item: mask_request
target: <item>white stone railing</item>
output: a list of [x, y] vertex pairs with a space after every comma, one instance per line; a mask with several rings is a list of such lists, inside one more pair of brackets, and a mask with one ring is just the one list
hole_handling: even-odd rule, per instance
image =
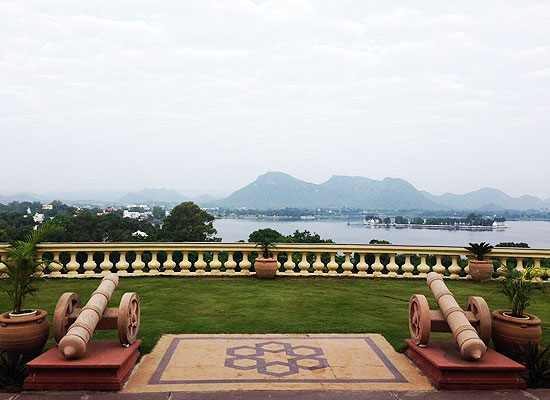
[[[253, 264], [259, 250], [253, 243], [226, 243], [212, 242], [190, 243], [141, 242], [137, 243], [44, 243], [39, 246], [39, 254], [43, 259], [52, 260], [48, 267], [42, 269], [41, 275], [53, 278], [58, 277], [73, 278], [100, 277], [110, 272], [115, 272], [122, 276], [192, 276], [215, 275], [240, 276], [253, 274]], [[321, 244], [292, 244], [280, 243], [271, 250], [279, 263], [278, 275], [297, 276], [342, 276], [388, 278], [406, 278], [425, 277], [428, 272], [435, 271], [451, 279], [468, 279], [467, 251], [461, 247], [425, 246]], [[550, 250], [506, 248], [496, 248], [489, 255], [491, 259], [503, 262], [513, 262], [519, 270], [527, 265], [550, 265]], [[7, 244], [0, 244], [0, 276], [6, 267], [4, 263]]]

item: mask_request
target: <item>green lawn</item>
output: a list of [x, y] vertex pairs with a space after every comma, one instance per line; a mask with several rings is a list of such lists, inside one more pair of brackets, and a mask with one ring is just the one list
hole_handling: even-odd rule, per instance
[[[414, 293], [426, 294], [433, 309], [436, 305], [424, 280], [382, 279], [309, 278], [280, 277], [274, 280], [259, 280], [251, 277], [212, 278], [148, 277], [144, 278], [122, 278], [111, 302], [110, 307], [117, 307], [122, 294], [127, 291], [137, 291], [141, 299], [142, 317], [139, 337], [143, 340], [142, 353], [149, 352], [163, 333], [381, 333], [398, 350], [403, 349], [403, 340], [409, 337], [408, 326], [408, 299]], [[64, 292], [71, 291], [79, 293], [84, 304], [100, 281], [96, 279], [52, 279], [41, 282], [37, 297], [27, 299], [25, 307], [46, 309], [51, 319], [58, 297]], [[498, 283], [483, 283], [447, 281], [448, 286], [454, 293], [460, 305], [464, 307], [469, 295], [485, 296], [491, 310], [507, 307], [505, 298], [497, 292]], [[540, 294], [535, 297], [529, 311], [543, 319], [543, 344], [550, 344], [550, 296], [544, 297]], [[99, 339], [116, 338], [116, 332], [98, 332], [94, 337]], [[3, 294], [0, 298], [0, 310], [9, 310], [8, 298]], [[54, 345], [51, 338], [47, 346]]]

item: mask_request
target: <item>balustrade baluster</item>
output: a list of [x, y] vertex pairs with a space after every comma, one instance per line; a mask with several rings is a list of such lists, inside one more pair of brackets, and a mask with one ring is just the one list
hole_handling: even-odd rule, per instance
[[133, 274], [136, 275], [143, 275], [144, 273], [143, 268], [144, 270], [145, 264], [142, 259], [142, 252], [140, 251], [136, 251], [135, 253], [136, 257], [133, 263], [132, 262]]
[[375, 254], [375, 262], [373, 263], [371, 267], [373, 270], [373, 276], [378, 277], [382, 276], [383, 275], [382, 272], [384, 268], [384, 265], [381, 263], [380, 258], [380, 254]]
[[446, 269], [445, 267], [442, 263], [442, 257], [441, 255], [437, 255], [436, 258], [436, 262], [432, 269], [433, 269], [433, 271], [443, 276], [446, 271]]
[[272, 254], [273, 254], [273, 258], [277, 261], [277, 272], [281, 266], [281, 264], [278, 260], [278, 253], [277, 251], [273, 251]]
[[453, 256], [451, 265], [449, 268], [450, 275], [450, 279], [455, 280], [460, 278], [460, 275], [461, 269], [458, 263], [458, 256]]
[[293, 270], [296, 266], [292, 258], [293, 257], [293, 253], [289, 252], [287, 252], [287, 260], [283, 265], [285, 269], [285, 274], [290, 275], [294, 274], [294, 272]]
[[228, 252], [228, 259], [224, 264], [225, 269], [227, 274], [231, 275], [235, 274], [235, 269], [237, 265], [237, 264], [234, 260], [234, 253], [232, 252]]
[[49, 264], [50, 276], [61, 276], [61, 272], [60, 272], [63, 267], [61, 263], [60, 262], [59, 255], [60, 257], [60, 252], [53, 252], [53, 259], [51, 263]]
[[0, 263], [0, 277], [6, 276], [5, 275], [8, 270], [8, 269], [4, 261], [6, 261], [7, 253], [0, 253], [0, 258], [1, 256]]
[[524, 260], [518, 256], [517, 258], [516, 256], [517, 264], [514, 270], [520, 271], [518, 272], [523, 272], [525, 270], [524, 265]]
[[204, 275], [207, 264], [204, 260], [204, 255], [203, 251], [199, 251], [198, 254], [198, 258], [196, 262], [195, 261], [194, 266], [196, 269], [196, 274], [199, 275]]
[[426, 259], [427, 255], [425, 254], [421, 254], [420, 257], [421, 258], [420, 263], [417, 268], [417, 269], [419, 272], [419, 277], [426, 277], [428, 272], [430, 272], [430, 267], [427, 263]]
[[350, 259], [350, 252], [346, 252], [345, 255], [345, 260], [342, 265], [342, 269], [344, 270], [343, 274], [346, 275], [352, 275], [353, 264]]
[[358, 275], [361, 276], [366, 276], [368, 275], [367, 272], [369, 266], [366, 262], [365, 260], [366, 254], [363, 253], [361, 254], [362, 253], [358, 254], [359, 258], [359, 261], [356, 266], [358, 270]]
[[497, 272], [499, 275], [498, 280], [504, 280], [506, 271], [507, 259], [503, 257], [499, 257], [501, 258], [498, 258], [499, 262], [499, 267], [497, 268]]
[[124, 251], [119, 251], [120, 258], [118, 262], [115, 265], [115, 266], [117, 270], [117, 275], [127, 275], [128, 273], [127, 269], [129, 268], [129, 264], [126, 259], [126, 252]]
[[302, 252], [301, 256], [301, 260], [298, 265], [300, 272], [301, 275], [309, 275], [308, 270], [310, 267], [310, 265], [308, 261], [307, 260], [307, 254], [306, 252]]
[[214, 251], [213, 254], [213, 258], [209, 265], [210, 265], [211, 273], [213, 275], [219, 275], [221, 271], [220, 270], [222, 264], [221, 263], [219, 260], [218, 254], [219, 252]]
[[323, 274], [323, 271], [325, 267], [322, 261], [321, 260], [321, 253], [316, 253], [316, 258], [314, 264], [313, 262], [314, 274], [320, 275], [318, 274]]
[[155, 275], [159, 274], [159, 269], [161, 265], [157, 258], [158, 252], [156, 251], [152, 251], [151, 254], [151, 261], [149, 261], [148, 266], [149, 270], [148, 274], [151, 275]]
[[93, 258], [94, 256], [94, 252], [92, 251], [88, 251], [87, 253], [86, 251], [87, 257], [87, 258], [84, 264], [83, 265], [84, 271], [85, 269], [84, 275], [87, 276], [94, 275], [94, 270], [96, 267], [96, 263]]
[[[44, 272], [43, 271], [45, 270], [46, 266], [44, 263], [43, 256], [43, 252], [37, 252], [37, 260], [39, 263], [39, 264], [36, 271], [37, 271], [35, 275], [36, 277], [40, 277], [44, 276]], [[2, 275], [2, 264], [0, 261], [0, 278]]]
[[182, 260], [179, 264], [179, 266], [181, 270], [181, 274], [184, 275], [189, 275], [192, 264], [189, 260], [189, 253], [186, 251], [182, 251]]
[[331, 259], [327, 265], [329, 275], [337, 275], [338, 264], [335, 260], [336, 253], [332, 252], [330, 254]]
[[464, 269], [464, 270], [466, 274], [466, 279], [471, 280], [472, 278], [470, 274], [469, 275], [470, 270], [469, 265], [469, 257], [468, 259], [468, 263]]
[[76, 260], [76, 258], [77, 252], [70, 252], [70, 261], [66, 264], [67, 274], [69, 276], [79, 275], [78, 274], [78, 270], [80, 266], [80, 265]]
[[241, 269], [240, 274], [245, 275], [249, 275], [250, 273], [249, 268], [250, 270], [251, 264], [251, 263], [249, 259], [249, 253], [247, 252], [243, 252], [243, 258], [241, 262], [240, 261], [239, 266]]
[[404, 254], [405, 260], [405, 261], [402, 267], [403, 273], [403, 277], [413, 277], [414, 266], [411, 262], [411, 255], [409, 254]]
[[388, 277], [400, 277], [397, 273], [399, 269], [399, 267], [395, 260], [396, 256], [396, 254], [389, 254], [390, 260], [387, 266], [386, 267], [388, 271]]
[[169, 275], [174, 274], [174, 270], [176, 266], [176, 264], [173, 260], [173, 252], [168, 250], [167, 254], [167, 258], [165, 262], [163, 263], [164, 273], [165, 274]]
[[113, 264], [110, 260], [110, 252], [104, 252], [104, 260], [100, 263], [100, 267], [102, 271], [101, 273], [102, 275], [106, 275], [110, 273], [113, 266]]

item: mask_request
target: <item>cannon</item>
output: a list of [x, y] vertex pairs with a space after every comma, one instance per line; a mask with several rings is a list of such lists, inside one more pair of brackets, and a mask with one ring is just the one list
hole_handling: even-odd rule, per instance
[[431, 332], [452, 332], [459, 347], [463, 358], [475, 360], [480, 359], [485, 353], [491, 337], [491, 315], [488, 305], [482, 297], [472, 296], [468, 299], [465, 312], [461, 309], [439, 274], [435, 272], [430, 272], [427, 277], [427, 282], [441, 310], [430, 310], [428, 302], [425, 296], [418, 294], [412, 296], [409, 303], [409, 327], [413, 343], [419, 346], [424, 346], [428, 344]]
[[77, 293], [70, 292], [64, 293], [58, 301], [55, 309], [53, 322], [55, 339], [59, 346], [59, 350], [63, 356], [69, 359], [81, 358], [85, 354], [87, 346], [95, 330], [118, 330], [119, 340], [122, 346], [127, 347], [136, 341], [140, 323], [140, 301], [137, 293], [130, 292], [123, 295], [118, 308], [107, 308], [108, 304], [114, 291], [118, 285], [118, 276], [114, 274], [108, 274], [102, 280], [99, 286], [92, 294], [88, 302], [84, 307], [80, 307], [80, 298]]

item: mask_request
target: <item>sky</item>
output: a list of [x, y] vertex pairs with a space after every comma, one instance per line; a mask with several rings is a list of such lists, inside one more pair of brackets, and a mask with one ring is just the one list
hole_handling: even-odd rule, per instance
[[174, 189], [186, 196], [204, 194], [227, 195], [268, 171], [281, 171], [317, 184], [334, 175], [356, 175], [376, 179], [398, 177], [434, 194], [466, 192], [492, 186], [512, 195], [531, 194], [547, 199], [550, 195], [550, 1], [379, 1], [249, 0], [145, 1], [1, 0], [0, 5], [0, 195], [22, 192], [138, 190], [147, 187]]

